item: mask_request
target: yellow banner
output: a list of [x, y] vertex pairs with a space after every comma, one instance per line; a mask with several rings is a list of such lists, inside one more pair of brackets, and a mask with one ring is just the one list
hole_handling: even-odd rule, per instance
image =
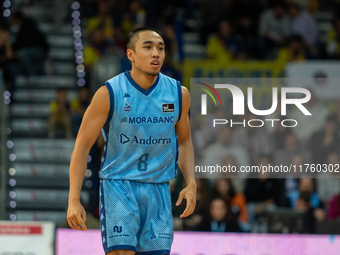
[[190, 86], [190, 78], [271, 78], [284, 77], [285, 63], [278, 61], [236, 61], [225, 63], [221, 63], [220, 61], [210, 60], [188, 60], [184, 62], [183, 79], [183, 85], [189, 88]]

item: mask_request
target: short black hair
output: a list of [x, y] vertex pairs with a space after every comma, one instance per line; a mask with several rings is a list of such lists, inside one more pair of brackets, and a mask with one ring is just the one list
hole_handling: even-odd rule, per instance
[[127, 42], [127, 49], [133, 49], [131, 50], [135, 51], [135, 43], [138, 39], [138, 35], [140, 32], [147, 31], [153, 31], [160, 35], [160, 33], [155, 29], [151, 27], [141, 27], [134, 30], [128, 35]]

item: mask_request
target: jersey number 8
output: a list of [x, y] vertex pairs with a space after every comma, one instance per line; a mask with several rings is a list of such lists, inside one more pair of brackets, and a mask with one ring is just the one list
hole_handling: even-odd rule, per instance
[[149, 155], [147, 152], [146, 154], [144, 154], [139, 158], [138, 167], [138, 171], [146, 171], [147, 169], [147, 162]]

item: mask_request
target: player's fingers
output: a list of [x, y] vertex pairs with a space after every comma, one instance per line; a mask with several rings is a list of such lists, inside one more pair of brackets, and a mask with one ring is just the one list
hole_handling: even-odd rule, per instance
[[82, 218], [83, 224], [85, 228], [84, 230], [86, 231], [87, 229], [86, 224], [85, 226], [86, 220], [86, 212], [84, 211], [81, 216]]
[[184, 216], [182, 217], [186, 217], [192, 214], [194, 211], [196, 205], [196, 201], [195, 198], [190, 196], [191, 197], [186, 198], [187, 202], [187, 206], [185, 210], [182, 215]]
[[79, 229], [83, 231], [87, 230], [87, 229], [81, 217], [82, 216], [77, 215], [77, 224], [79, 225]]
[[190, 202], [190, 200], [187, 200], [187, 204], [186, 208], [182, 214], [180, 215], [181, 219], [182, 217], [186, 217], [192, 214], [193, 212], [195, 207], [194, 206], [193, 202]]
[[73, 229], [77, 230], [77, 226], [76, 228], [77, 224], [74, 222], [74, 216], [69, 214], [68, 212], [67, 216], [67, 220], [69, 224], [69, 226]]
[[79, 218], [81, 217], [76, 214], [75, 214], [71, 216], [70, 217], [70, 223], [71, 221], [73, 225], [75, 230], [82, 230], [81, 227], [80, 222], [78, 218], [79, 216]]
[[73, 229], [77, 230], [80, 228], [78, 228], [76, 223], [71, 219], [68, 219], [69, 226]]
[[186, 209], [184, 211], [180, 216], [180, 218], [187, 217], [188, 207], [186, 207]]
[[81, 214], [81, 217], [85, 225], [86, 221], [86, 213], [84, 210]]
[[176, 206], [180, 205], [184, 197], [184, 196], [183, 192], [180, 192], [179, 195], [179, 197], [176, 203]]

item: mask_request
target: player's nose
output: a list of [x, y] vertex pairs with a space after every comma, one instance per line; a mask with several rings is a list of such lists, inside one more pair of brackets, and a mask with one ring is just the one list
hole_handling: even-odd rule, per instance
[[153, 47], [152, 54], [152, 58], [159, 58], [159, 53], [157, 49], [157, 47]]

